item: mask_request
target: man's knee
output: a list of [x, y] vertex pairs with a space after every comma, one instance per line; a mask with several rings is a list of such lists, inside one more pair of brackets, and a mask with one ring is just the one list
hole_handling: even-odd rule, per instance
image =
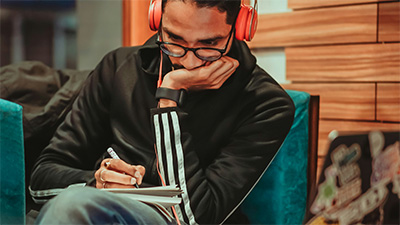
[[71, 210], [73, 210], [77, 208], [77, 207], [84, 206], [89, 204], [93, 204], [93, 202], [101, 200], [103, 195], [102, 195], [101, 191], [94, 188], [86, 187], [76, 187], [72, 188], [69, 188], [60, 193], [60, 194], [50, 201], [49, 203], [53, 205], [53, 207], [57, 207], [57, 205], [62, 205], [62, 207], [67, 208], [71, 207]]
[[88, 223], [90, 220], [89, 214], [88, 212], [92, 206], [96, 205], [95, 201], [101, 196], [101, 192], [97, 189], [86, 187], [75, 187], [66, 189], [58, 195], [45, 204], [41, 210], [36, 222], [45, 224], [48, 223], [60, 224], [65, 223]]

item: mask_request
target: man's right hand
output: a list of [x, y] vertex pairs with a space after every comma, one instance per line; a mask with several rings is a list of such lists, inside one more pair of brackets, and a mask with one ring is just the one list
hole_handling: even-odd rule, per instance
[[142, 183], [143, 177], [145, 173], [145, 167], [138, 165], [137, 166], [131, 165], [120, 159], [112, 159], [108, 158], [103, 160], [99, 169], [95, 172], [96, 184], [96, 188], [133, 188], [136, 183], [140, 185]]
[[219, 89], [223, 84], [235, 71], [239, 64], [237, 60], [232, 58], [228, 56], [224, 56], [218, 60], [213, 62], [207, 63], [205, 65], [192, 70], [180, 69], [174, 70], [170, 72], [164, 77], [161, 87], [179, 90], [180, 89], [185, 89], [191, 91], [203, 90], [210, 89]]

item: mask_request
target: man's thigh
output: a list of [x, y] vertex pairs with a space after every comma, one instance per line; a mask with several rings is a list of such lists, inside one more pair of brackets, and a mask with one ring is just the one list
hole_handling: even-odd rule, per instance
[[141, 202], [126, 198], [120, 195], [90, 187], [75, 187], [67, 189], [52, 199], [43, 206], [38, 217], [35, 222], [37, 224], [172, 224], [176, 224], [174, 222], [168, 223], [165, 217], [160, 214], [155, 208]]

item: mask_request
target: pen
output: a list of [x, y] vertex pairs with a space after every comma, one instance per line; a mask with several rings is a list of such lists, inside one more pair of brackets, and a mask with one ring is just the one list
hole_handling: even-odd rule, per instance
[[[113, 149], [114, 148], [110, 147], [107, 149], [107, 151], [112, 158], [115, 159], [120, 159], [120, 158], [117, 154]], [[136, 181], [135, 186], [137, 188], [139, 188], [139, 186]]]

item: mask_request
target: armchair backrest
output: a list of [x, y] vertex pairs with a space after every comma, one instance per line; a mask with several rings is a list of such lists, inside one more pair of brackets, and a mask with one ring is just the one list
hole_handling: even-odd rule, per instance
[[241, 206], [241, 210], [246, 214], [252, 224], [302, 224], [306, 210], [309, 207], [311, 194], [315, 190], [316, 182], [317, 150], [319, 106], [319, 96], [311, 96], [305, 92], [287, 90], [287, 92], [292, 99], [296, 108], [294, 121], [289, 133], [276, 156], [265, 173]]

